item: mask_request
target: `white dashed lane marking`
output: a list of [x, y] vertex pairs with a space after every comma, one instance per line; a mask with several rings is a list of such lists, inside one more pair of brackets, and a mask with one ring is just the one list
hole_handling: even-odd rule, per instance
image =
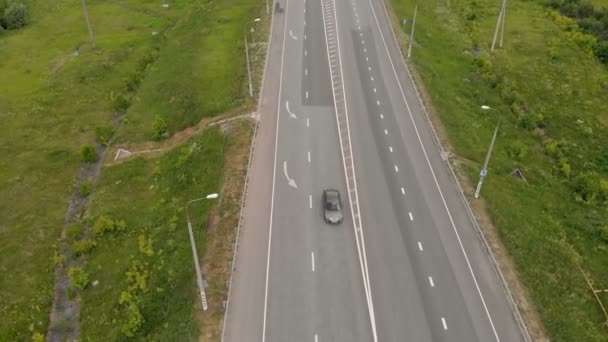
[[423, 247], [421, 243], [422, 242], [418, 242], [418, 247], [420, 251], [423, 251]]
[[411, 212], [409, 212], [409, 217], [412, 222], [413, 220], [413, 216]]
[[309, 150], [307, 154], [308, 159], [308, 163], [312, 162], [311, 161], [311, 155]]
[[312, 195], [309, 195], [309, 208], [312, 209]]
[[380, 118], [383, 119], [384, 119], [384, 118], [383, 114], [380, 114]]
[[312, 270], [314, 273], [315, 269], [315, 257], [314, 252], [311, 252], [311, 264]]
[[432, 287], [436, 286], [434, 284], [434, 282], [431, 276], [428, 277], [431, 288]]
[[393, 150], [392, 146], [389, 146], [389, 150], [392, 154]]
[[399, 173], [397, 172], [399, 172], [399, 169], [397, 165], [394, 166], [395, 172]]
[[385, 129], [384, 131], [385, 135], [388, 135], [388, 131]]
[[441, 318], [441, 319], [444, 331], [445, 330], [449, 329], [447, 327], [446, 321], [444, 317]]
[[405, 191], [403, 187], [401, 187], [401, 191], [403, 195], [405, 195]]

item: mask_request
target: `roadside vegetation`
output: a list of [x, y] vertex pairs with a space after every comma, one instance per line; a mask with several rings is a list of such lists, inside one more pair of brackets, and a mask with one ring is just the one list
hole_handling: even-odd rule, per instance
[[[0, 340], [39, 340], [46, 335], [52, 301], [55, 265], [66, 265], [66, 258], [59, 250], [59, 246], [67, 246], [70, 254], [79, 262], [65, 271], [71, 283], [68, 296], [80, 302], [81, 340], [124, 339], [135, 334], [161, 340], [189, 340], [198, 338], [194, 312], [197, 298], [186, 234], [171, 239], [174, 227], [185, 222], [184, 214], [179, 207], [191, 194], [219, 190], [226, 137], [213, 128], [155, 160], [137, 159], [103, 170], [99, 179], [75, 179], [79, 169], [100, 161], [99, 146], [108, 146], [114, 141], [140, 141], [165, 138], [201, 119], [227, 111], [244, 112], [246, 79], [242, 39], [244, 25], [256, 13], [262, 13], [259, 1], [250, 0], [169, 2], [169, 8], [163, 8], [161, 3], [141, 0], [89, 2], [88, 8], [98, 48], [91, 48], [80, 4], [33, 0], [26, 2], [26, 26], [0, 32], [0, 115], [3, 134], [0, 138], [0, 257], [0, 313], [5, 319], [0, 322]], [[65, 238], [60, 238], [72, 192], [91, 203], [91, 209], [76, 215], [79, 219], [65, 228]], [[200, 215], [193, 220], [198, 229], [199, 254], [205, 250], [206, 214], [212, 203], [192, 207]], [[59, 320], [56, 329], [72, 329], [66, 322]], [[21, 1], [16, 0], [0, 1], [0, 6]], [[124, 184], [111, 183], [115, 179], [124, 178]], [[102, 330], [109, 323], [113, 329]]]
[[[481, 195], [495, 227], [516, 267], [517, 272], [539, 313], [544, 327], [531, 323], [533, 337], [541, 338], [545, 332], [553, 341], [605, 341], [608, 337], [606, 318], [580, 270], [579, 265], [597, 289], [608, 289], [608, 275], [605, 271], [608, 258], [608, 147], [608, 71], [602, 63], [596, 32], [576, 25], [590, 17], [577, 15], [570, 19], [551, 7], [547, 1], [513, 1], [508, 4], [504, 37], [504, 48], [489, 52], [500, 2], [485, 0], [430, 0], [419, 4], [412, 60], [432, 113], [440, 120], [439, 127], [448, 140], [454, 155], [452, 162], [465, 177], [466, 191], [471, 195], [495, 126], [500, 119], [500, 131]], [[409, 33], [415, 0], [392, 0], [388, 2], [396, 13], [395, 22], [411, 18], [402, 37]], [[608, 293], [599, 293], [604, 305], [608, 307]], [[592, 8], [588, 13], [605, 13], [606, 9]], [[497, 110], [481, 110], [480, 105], [489, 105]], [[523, 177], [516, 177], [512, 174], [517, 168]], [[532, 317], [534, 313], [524, 312], [525, 319]], [[480, 202], [471, 198], [474, 207]]]
[[[185, 144], [168, 151], [158, 158], [147, 159], [141, 158], [129, 160], [106, 168], [97, 182], [93, 200], [87, 217], [82, 223], [87, 232], [74, 242], [95, 246], [85, 252], [86, 260], [84, 270], [91, 284], [82, 293], [82, 306], [80, 318], [81, 337], [84, 341], [115, 340], [136, 336], [148, 340], [187, 341], [196, 339], [198, 332], [195, 317], [195, 304], [198, 299], [187, 227], [185, 206], [188, 201], [219, 191], [226, 139], [216, 127], [202, 132]], [[200, 256], [204, 255], [209, 211], [215, 204], [210, 200], [191, 204], [189, 208], [193, 226], [204, 228], [196, 230]]]

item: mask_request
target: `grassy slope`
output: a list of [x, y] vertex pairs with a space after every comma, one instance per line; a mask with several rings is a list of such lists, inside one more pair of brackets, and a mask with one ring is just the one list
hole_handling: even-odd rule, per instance
[[[608, 136], [606, 116], [608, 112], [607, 90], [599, 85], [608, 79], [608, 73], [604, 67], [570, 41], [565, 33], [559, 30], [539, 3], [528, 1], [509, 2], [505, 36], [505, 50], [496, 53], [492, 59], [495, 70], [519, 92], [531, 115], [541, 114], [546, 126], [544, 138], [528, 129], [521, 128], [498, 89], [492, 88], [478, 74], [470, 50], [474, 43], [479, 43], [483, 54], [488, 51], [496, 18], [497, 2], [457, 0], [444, 1], [435, 0], [419, 4], [413, 60], [445, 128], [456, 153], [481, 164], [497, 118], [496, 112], [478, 110], [480, 104], [488, 104], [499, 109], [502, 125], [490, 166], [490, 176], [484, 184], [483, 195], [488, 203], [493, 220], [517, 266], [521, 279], [528, 288], [539, 310], [551, 338], [556, 341], [603, 341], [608, 339], [603, 316], [576, 265], [578, 260], [600, 288], [608, 286], [608, 276], [605, 272], [608, 248], [598, 237], [597, 226], [608, 221], [606, 210], [578, 202], [567, 180], [557, 169], [555, 160], [544, 153], [541, 140], [549, 137], [555, 140], [565, 139], [569, 142], [565, 152], [574, 172], [590, 168], [598, 169], [604, 178], [608, 176], [605, 146]], [[398, 17], [411, 17], [415, 1], [405, 0], [391, 0]], [[522, 170], [529, 184], [518, 182], [509, 173], [518, 166]], [[480, 167], [463, 166], [470, 179], [476, 180]], [[464, 16], [472, 11], [477, 17], [468, 23], [473, 29], [469, 31]]]
[[[90, 10], [100, 50], [92, 54], [86, 45], [88, 38], [82, 15], [82, 9], [75, 3], [64, 1], [31, 1], [31, 24], [22, 30], [4, 34], [0, 39], [0, 113], [2, 132], [0, 136], [0, 211], [0, 272], [0, 315], [5, 318], [0, 323], [0, 340], [22, 340], [33, 331], [45, 332], [52, 298], [53, 256], [75, 177], [80, 166], [79, 148], [84, 143], [93, 142], [93, 128], [108, 122], [112, 116], [110, 92], [120, 88], [123, 77], [130, 71], [152, 43], [150, 31], [160, 31], [166, 21], [104, 3], [90, 4]], [[71, 56], [77, 47], [83, 47], [79, 56]]]
[[[217, 129], [211, 129], [196, 137], [187, 144], [168, 152], [159, 159], [135, 159], [105, 169], [96, 187], [90, 215], [96, 217], [103, 215], [127, 222], [127, 232], [96, 238], [97, 247], [87, 257], [86, 269], [90, 272], [92, 281], [97, 280], [100, 284], [91, 287], [84, 293], [81, 317], [81, 335], [84, 341], [119, 340], [124, 337], [121, 332], [121, 326], [126, 320], [126, 307], [119, 303], [120, 293], [128, 288], [125, 274], [135, 260], [145, 260], [148, 264], [149, 275], [146, 288], [141, 297], [140, 309], [143, 317], [143, 323], [137, 334], [143, 340], [153, 340], [182, 341], [191, 340], [197, 336], [193, 301], [196, 297], [189, 240], [187, 231], [184, 207], [187, 201], [205, 194], [218, 191], [222, 170], [222, 163], [225, 138]], [[207, 201], [191, 204], [190, 209], [193, 226], [198, 228], [207, 226], [206, 218], [212, 203]], [[154, 255], [146, 256], [139, 247], [139, 236], [151, 239]], [[205, 230], [196, 229], [199, 246], [199, 254], [204, 254]]]
[[178, 25], [169, 35], [174, 38], [169, 41], [162, 56], [158, 60], [140, 91], [136, 100], [130, 111], [126, 130], [121, 139], [130, 141], [137, 140], [151, 140], [154, 134], [153, 121], [156, 116], [161, 116], [167, 121], [170, 134], [195, 124], [203, 117], [231, 110], [243, 102], [244, 88], [246, 84], [245, 61], [243, 54], [243, 36], [245, 23], [252, 20], [255, 13], [260, 13], [262, 2], [255, 0], [234, 0], [212, 1], [207, 0], [199, 3], [192, 9], [189, 17]]

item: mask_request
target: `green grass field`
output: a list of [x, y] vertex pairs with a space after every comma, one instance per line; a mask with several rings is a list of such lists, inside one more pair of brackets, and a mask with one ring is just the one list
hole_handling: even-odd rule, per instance
[[195, 124], [202, 118], [231, 110], [243, 102], [246, 84], [246, 71], [243, 53], [243, 40], [245, 29], [251, 27], [253, 19], [262, 14], [262, 2], [253, 0], [225, 0], [220, 2], [206, 1], [194, 6], [187, 17], [170, 32], [170, 36], [179, 37], [168, 42], [163, 54], [151, 70], [130, 111], [124, 133], [120, 138], [125, 141], [142, 140], [152, 140], [154, 136], [153, 123], [156, 116], [160, 116], [167, 121], [170, 134]]
[[[90, 1], [88, 5], [98, 48], [92, 51], [79, 2], [31, 0], [30, 5], [30, 24], [21, 30], [4, 32], [0, 37], [0, 115], [3, 133], [0, 137], [0, 194], [0, 272], [0, 314], [5, 318], [0, 323], [0, 341], [28, 340], [34, 333], [46, 333], [52, 297], [54, 258], [75, 178], [81, 165], [80, 152], [81, 145], [95, 141], [95, 128], [109, 124], [114, 116], [113, 96], [124, 92], [134, 77], [144, 76], [138, 89], [129, 89], [133, 105], [124, 118], [126, 125], [119, 140], [150, 139], [151, 119], [157, 114], [166, 116], [171, 133], [196, 121], [203, 116], [216, 114], [240, 103], [243, 95], [244, 63], [242, 45], [234, 37], [240, 36], [242, 25], [259, 7], [258, 1], [246, 0], [196, 2], [191, 0], [169, 1], [170, 7], [164, 10], [159, 3], [146, 0]], [[186, 100], [171, 96], [172, 91], [191, 100], [201, 110], [178, 112]], [[165, 336], [144, 325], [150, 336]], [[159, 56], [155, 63], [145, 68], [151, 56]], [[195, 332], [193, 325], [179, 331]], [[84, 322], [85, 332], [95, 330]], [[104, 245], [99, 243], [95, 250], [103, 251]], [[84, 302], [83, 313], [90, 309]], [[142, 197], [141, 205], [145, 206], [146, 197]], [[184, 316], [192, 312], [189, 305]]]
[[[132, 326], [133, 334], [144, 340], [187, 341], [196, 339], [198, 332], [194, 314], [195, 282], [184, 206], [188, 201], [219, 190], [222, 169], [225, 138], [216, 128], [205, 131], [187, 144], [166, 153], [158, 159], [134, 159], [105, 169], [97, 184], [90, 212], [92, 222], [102, 215], [115, 220], [123, 220], [127, 227], [124, 232], [94, 236], [96, 247], [87, 257], [85, 269], [89, 272], [91, 281], [98, 281], [98, 285], [89, 287], [83, 294], [83, 302], [81, 314], [81, 335], [84, 341], [121, 340], [125, 335], [122, 328], [134, 319], [129, 314], [129, 304], [120, 302], [126, 292], [135, 297], [132, 301], [139, 311], [141, 319]], [[192, 204], [189, 209], [201, 256], [205, 251], [206, 230], [198, 228], [207, 226], [206, 218], [213, 202], [205, 201]], [[139, 271], [144, 284], [135, 291], [129, 289], [130, 284], [127, 272], [133, 270], [138, 263], [142, 265]]]
[[[598, 287], [608, 288], [608, 275], [605, 271], [605, 262], [608, 258], [608, 242], [600, 238], [600, 229], [608, 220], [607, 203], [600, 200], [585, 200], [576, 187], [581, 184], [580, 175], [589, 172], [597, 172], [597, 179], [608, 180], [608, 116], [608, 71], [555, 24], [546, 8], [540, 2], [528, 1], [509, 2], [505, 31], [505, 48], [493, 54], [489, 53], [499, 3], [485, 0], [433, 0], [419, 3], [413, 61], [457, 155], [481, 164], [498, 118], [502, 123], [482, 195], [488, 205], [492, 219], [516, 265], [520, 278], [528, 289], [539, 311], [550, 338], [555, 341], [608, 341], [608, 330], [602, 313], [578, 268], [579, 262]], [[390, 0], [398, 18], [412, 18], [415, 1], [405, 0]], [[475, 184], [480, 168], [468, 165], [462, 169]], [[516, 179], [510, 174], [516, 167], [522, 170], [527, 183]], [[601, 194], [602, 183], [591, 183], [590, 190]], [[496, 108], [500, 112], [480, 110], [482, 104]], [[608, 296], [603, 294], [604, 304], [608, 305]]]

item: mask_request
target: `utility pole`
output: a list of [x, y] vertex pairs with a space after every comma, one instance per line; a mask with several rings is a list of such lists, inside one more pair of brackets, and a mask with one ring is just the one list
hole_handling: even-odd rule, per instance
[[415, 28], [417, 12], [417, 5], [416, 5], [413, 19], [412, 26], [409, 43], [407, 55], [408, 58], [410, 58], [411, 54], [412, 46], [414, 39]]
[[497, 20], [496, 27], [494, 32], [493, 39], [491, 47], [491, 51], [493, 52], [495, 48], [496, 42], [498, 35], [499, 29], [501, 32], [501, 36], [499, 45], [500, 45], [501, 49], [503, 44], [504, 30], [504, 21], [506, 13], [506, 10], [507, 0], [503, 0], [499, 14]]
[[87, 25], [88, 31], [90, 38], [91, 44], [93, 49], [96, 49], [96, 45], [93, 31], [89, 18], [88, 10], [86, 4], [86, 0], [81, 0], [82, 5], [85, 19]]
[[506, 10], [507, 0], [503, 0], [503, 11], [501, 29], [501, 34], [499, 46], [501, 48], [503, 48], [504, 28], [506, 15]]
[[191, 203], [207, 199], [214, 199], [218, 198], [218, 194], [216, 192], [205, 197], [194, 199], [190, 201], [186, 204], [187, 224], [189, 232], [190, 239], [194, 262], [197, 279], [197, 284], [199, 289], [199, 293], [201, 298], [201, 302], [203, 311], [207, 311], [208, 307], [207, 299], [204, 287], [205, 287], [204, 282], [200, 268], [193, 232], [192, 225], [190, 220], [188, 208]]

